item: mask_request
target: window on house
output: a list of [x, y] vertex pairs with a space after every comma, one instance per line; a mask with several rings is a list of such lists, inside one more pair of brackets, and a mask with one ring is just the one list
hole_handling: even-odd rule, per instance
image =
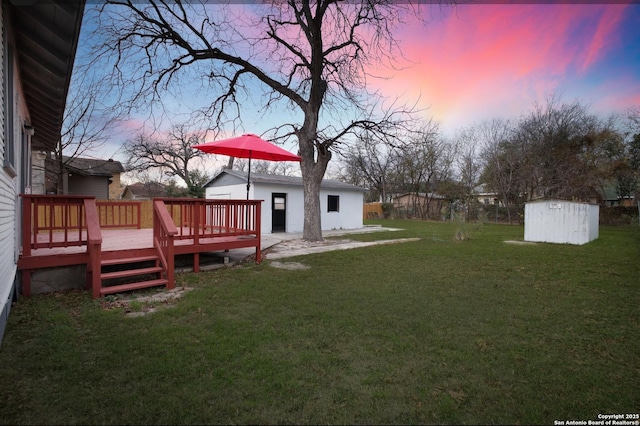
[[339, 210], [339, 196], [335, 195], [328, 195], [328, 212], [338, 212]]
[[284, 197], [274, 196], [273, 199], [273, 209], [276, 210], [285, 210], [286, 208], [286, 198]]
[[14, 86], [13, 81], [14, 73], [13, 68], [14, 64], [13, 55], [13, 51], [11, 47], [7, 42], [6, 32], [3, 30], [3, 49], [5, 53], [4, 66], [5, 71], [4, 76], [5, 103], [4, 128], [4, 157], [3, 166], [6, 172], [10, 174], [12, 177], [16, 176], [15, 151], [14, 118]]

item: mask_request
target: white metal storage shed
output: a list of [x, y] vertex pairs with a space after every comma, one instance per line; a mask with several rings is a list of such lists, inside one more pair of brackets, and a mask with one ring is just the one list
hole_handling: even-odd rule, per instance
[[599, 228], [599, 205], [558, 200], [544, 200], [527, 203], [525, 207], [525, 230], [524, 237], [525, 241], [582, 245], [598, 238]]
[[[261, 233], [266, 234], [276, 232], [302, 232], [304, 223], [304, 206], [302, 178], [298, 177], [251, 173], [251, 184], [248, 198], [263, 200], [261, 211]], [[343, 229], [357, 229], [363, 227], [363, 195], [366, 190], [357, 186], [338, 181], [326, 179], [322, 181], [320, 192], [321, 220], [322, 230]], [[205, 186], [205, 199], [246, 199], [247, 172], [224, 169]]]

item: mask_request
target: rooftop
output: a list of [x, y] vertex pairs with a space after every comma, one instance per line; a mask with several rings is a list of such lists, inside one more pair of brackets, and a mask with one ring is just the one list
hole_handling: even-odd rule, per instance
[[63, 156], [63, 161], [66, 169], [76, 174], [86, 176], [108, 176], [110, 177], [116, 174], [125, 172], [124, 168], [120, 162], [111, 159], [105, 160], [101, 159], [79, 158], [81, 157], [70, 158], [66, 156]]
[[[250, 179], [252, 183], [276, 184], [280, 185], [299, 186], [303, 185], [302, 177], [296, 176], [287, 176], [257, 173], [256, 173], [251, 172]], [[349, 190], [358, 191], [366, 191], [366, 189], [342, 181], [327, 179], [323, 179], [321, 186], [323, 188], [328, 188]], [[232, 176], [245, 181], [247, 180], [247, 172], [243, 171], [228, 169], [224, 169], [210, 180], [205, 186], [209, 186], [224, 174]]]

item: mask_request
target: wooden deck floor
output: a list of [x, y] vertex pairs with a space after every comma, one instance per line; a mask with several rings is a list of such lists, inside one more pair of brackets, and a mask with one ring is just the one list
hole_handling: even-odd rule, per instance
[[[102, 252], [135, 250], [140, 249], [149, 249], [153, 248], [153, 229], [127, 229], [123, 230], [102, 230]], [[31, 256], [49, 256], [82, 253], [86, 252], [86, 247], [82, 246], [73, 246], [71, 247], [57, 247], [32, 249]], [[240, 240], [255, 239], [253, 236], [241, 236], [225, 237], [222, 236], [213, 238], [200, 238], [200, 245], [207, 245], [219, 242]], [[185, 247], [193, 245], [193, 239], [176, 239], [174, 243], [178, 252], [185, 252]], [[53, 241], [62, 241], [62, 233], [53, 233]], [[39, 241], [48, 241], [43, 234]], [[86, 234], [81, 236], [76, 236], [76, 240], [79, 238], [86, 238]], [[185, 233], [189, 228], [184, 228]]]
[[[125, 230], [102, 230], [102, 252], [110, 251], [153, 248], [153, 229], [127, 229]], [[31, 256], [43, 256], [62, 255], [80, 253], [86, 252], [86, 246], [74, 246], [70, 247], [63, 247], [41, 248], [31, 250]], [[63, 241], [61, 233], [53, 233], [53, 242]], [[43, 242], [48, 241], [48, 235], [39, 235], [38, 241]], [[81, 238], [87, 239], [84, 232]], [[78, 236], [74, 235], [75, 240], [78, 240]]]

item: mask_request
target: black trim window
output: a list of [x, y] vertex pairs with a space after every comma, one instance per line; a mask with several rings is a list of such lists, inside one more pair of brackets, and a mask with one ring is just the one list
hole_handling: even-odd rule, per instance
[[7, 42], [6, 32], [3, 24], [3, 45], [5, 54], [4, 63], [5, 68], [4, 77], [5, 103], [4, 126], [4, 159], [3, 166], [6, 172], [12, 177], [16, 177], [16, 160], [14, 130], [14, 86], [13, 79], [14, 75], [13, 68], [14, 64], [13, 55], [13, 50]]
[[328, 212], [338, 212], [339, 210], [339, 196], [335, 195], [328, 195], [327, 203], [328, 207]]

